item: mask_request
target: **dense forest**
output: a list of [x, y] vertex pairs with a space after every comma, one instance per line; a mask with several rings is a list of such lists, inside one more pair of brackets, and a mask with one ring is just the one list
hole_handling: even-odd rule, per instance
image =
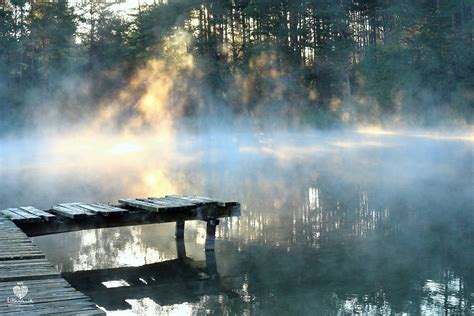
[[176, 117], [221, 116], [229, 115], [254, 120], [280, 118], [290, 123], [321, 127], [372, 122], [415, 123], [423, 126], [444, 123], [472, 123], [474, 102], [474, 4], [471, 0], [170, 0], [141, 5], [135, 10], [119, 10], [120, 4], [97, 0], [89, 0], [69, 3], [61, 0], [0, 0], [0, 126], [2, 130], [50, 120], [79, 121], [108, 104], [121, 109], [121, 118], [141, 109], [140, 115], [149, 115], [142, 108], [159, 106]]

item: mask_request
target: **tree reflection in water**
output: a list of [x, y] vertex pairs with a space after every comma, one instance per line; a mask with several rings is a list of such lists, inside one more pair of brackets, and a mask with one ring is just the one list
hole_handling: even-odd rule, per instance
[[[64, 272], [118, 268], [150, 275], [167, 267], [166, 274], [154, 284], [140, 284], [140, 290], [100, 289], [109, 299], [122, 298], [126, 305], [110, 306], [110, 310], [132, 310], [139, 313], [200, 314], [212, 311], [218, 314], [332, 314], [357, 313], [384, 314], [404, 312], [418, 314], [473, 313], [473, 255], [474, 226], [471, 142], [401, 136], [296, 135], [280, 138], [209, 138], [197, 137], [175, 152], [157, 156], [158, 149], [143, 150], [131, 159], [127, 156], [109, 164], [105, 158], [84, 162], [53, 171], [33, 172], [17, 184], [28, 192], [38, 188], [29, 177], [49, 178], [53, 174], [60, 186], [40, 192], [38, 200], [58, 201], [79, 192], [72, 200], [109, 201], [131, 195], [196, 194], [241, 201], [243, 217], [224, 220], [218, 225], [215, 273], [218, 277], [213, 280], [204, 266], [204, 223], [194, 222], [186, 226], [186, 256], [201, 268], [188, 275], [178, 256], [173, 236], [174, 225], [166, 224], [82, 232], [36, 238], [37, 243]], [[3, 200], [10, 207], [24, 201], [35, 204], [24, 195], [18, 195], [19, 201], [6, 194]], [[3, 171], [7, 180], [17, 175], [19, 171]], [[80, 176], [75, 173], [80, 166], [86, 167]]]

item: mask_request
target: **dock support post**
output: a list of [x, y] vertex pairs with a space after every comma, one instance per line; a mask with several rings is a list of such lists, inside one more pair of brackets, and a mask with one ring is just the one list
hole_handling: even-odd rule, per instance
[[186, 252], [185, 243], [184, 239], [180, 238], [177, 238], [176, 240], [177, 256], [179, 257], [177, 258], [182, 260], [186, 258]]
[[179, 219], [176, 223], [176, 228], [175, 237], [178, 239], [184, 239], [184, 235], [185, 221], [181, 221]]
[[207, 222], [206, 233], [205, 250], [208, 251], [214, 251], [215, 247], [215, 239], [216, 227], [219, 223], [219, 220], [215, 219], [213, 220], [208, 220]]
[[207, 251], [205, 252], [206, 260], [206, 271], [210, 278], [214, 280], [215, 279], [219, 277], [217, 269], [216, 258], [215, 251]]

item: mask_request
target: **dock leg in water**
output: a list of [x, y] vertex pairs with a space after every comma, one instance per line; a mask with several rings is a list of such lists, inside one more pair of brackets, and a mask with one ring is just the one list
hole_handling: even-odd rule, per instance
[[185, 225], [185, 221], [177, 221], [176, 224], [176, 228], [175, 237], [178, 239], [184, 239], [184, 233]]
[[215, 219], [216, 220], [208, 220], [207, 222], [206, 235], [205, 250], [208, 251], [214, 251], [215, 247], [215, 237], [216, 227], [219, 223], [219, 220]]
[[207, 273], [210, 277], [211, 279], [215, 279], [219, 277], [217, 269], [216, 258], [215, 252], [213, 251], [207, 251], [205, 252], [206, 260], [206, 267]]
[[178, 238], [176, 239], [176, 243], [178, 259], [184, 259], [186, 258], [186, 254], [185, 243], [183, 238]]

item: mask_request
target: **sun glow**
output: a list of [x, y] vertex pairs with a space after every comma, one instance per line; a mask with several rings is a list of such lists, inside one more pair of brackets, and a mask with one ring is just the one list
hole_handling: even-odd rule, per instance
[[120, 154], [124, 154], [136, 152], [143, 150], [143, 147], [139, 145], [131, 143], [121, 143], [112, 147], [109, 151], [110, 153], [118, 155]]

